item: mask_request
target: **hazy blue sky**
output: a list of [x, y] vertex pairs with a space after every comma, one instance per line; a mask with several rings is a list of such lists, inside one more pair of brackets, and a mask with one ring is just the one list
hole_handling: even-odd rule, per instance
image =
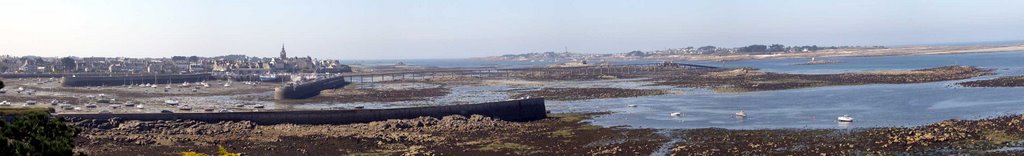
[[540, 0], [536, 1], [518, 0], [495, 1], [479, 0], [453, 1], [440, 0], [404, 1], [375, 0], [357, 1], [330, 0], [320, 1], [259, 1], [249, 0], [227, 1], [203, 0], [95, 0], [69, 1], [23, 0], [14, 1], [0, 0], [0, 54], [54, 56], [108, 56], [163, 57], [175, 55], [211, 56], [229, 54], [244, 54], [256, 56], [276, 56], [282, 43], [286, 44], [291, 55], [351, 59], [418, 58], [451, 58], [533, 52], [560, 51], [567, 46], [572, 52], [611, 53], [707, 45], [738, 46], [759, 43], [780, 43], [790, 45], [891, 45], [1012, 40], [1024, 40], [1024, 1], [1013, 0], [997, 1], [970, 0], [956, 1], [921, 0], [860, 0], [838, 1], [810, 0], [766, 0], [736, 1], [724, 0], [690, 1], [675, 0], [661, 1]]

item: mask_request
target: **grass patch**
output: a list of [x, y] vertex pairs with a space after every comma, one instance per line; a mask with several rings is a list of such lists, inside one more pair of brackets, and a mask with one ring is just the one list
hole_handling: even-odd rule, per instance
[[552, 138], [557, 138], [561, 137], [564, 138], [568, 138], [574, 136], [574, 130], [572, 129], [562, 129], [552, 132], [550, 132], [549, 136]]
[[518, 155], [523, 155], [528, 154], [530, 150], [535, 149], [535, 147], [530, 146], [521, 144], [496, 141], [484, 146], [478, 150], [485, 151], [501, 152], [504, 151], [511, 151], [517, 154]]
[[50, 108], [36, 107], [32, 108], [0, 108], [0, 115], [4, 116], [13, 115], [24, 115], [36, 112], [45, 113], [50, 113]]
[[1000, 131], [986, 131], [982, 133], [983, 138], [988, 141], [994, 144], [1000, 144], [1000, 145], [1011, 142], [1015, 142], [1020, 140], [1023, 139], [1019, 136], [1008, 134], [1004, 132]]

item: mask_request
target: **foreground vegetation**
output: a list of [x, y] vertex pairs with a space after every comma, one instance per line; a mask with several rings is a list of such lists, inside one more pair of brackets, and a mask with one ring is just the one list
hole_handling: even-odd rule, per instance
[[5, 119], [0, 122], [0, 155], [10, 156], [23, 155], [72, 155], [74, 147], [73, 140], [79, 131], [76, 127], [66, 124], [63, 119], [50, 117], [48, 113], [35, 110], [1, 109], [0, 110], [4, 115], [0, 115]]

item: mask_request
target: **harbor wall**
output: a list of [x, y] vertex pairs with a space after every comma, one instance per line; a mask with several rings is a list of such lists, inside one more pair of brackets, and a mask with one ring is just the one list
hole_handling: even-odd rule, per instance
[[93, 86], [114, 86], [140, 84], [164, 84], [173, 83], [196, 82], [209, 80], [213, 80], [214, 78], [210, 73], [203, 73], [201, 74], [172, 74], [150, 75], [144, 75], [100, 76], [86, 76], [64, 77], [62, 81], [62, 85], [68, 87]]
[[303, 99], [313, 97], [319, 95], [322, 90], [338, 88], [343, 87], [350, 83], [345, 81], [344, 77], [340, 76], [335, 77], [327, 78], [314, 81], [297, 84], [290, 84], [275, 88], [274, 98], [278, 100], [295, 99]]
[[52, 78], [71, 77], [72, 75], [81, 76], [103, 76], [110, 75], [107, 73], [10, 73], [6, 74], [0, 74], [0, 78]]
[[460, 115], [467, 116], [475, 114], [508, 121], [532, 121], [546, 118], [546, 110], [543, 99], [525, 99], [508, 101], [461, 105], [387, 109], [334, 110], [283, 111], [271, 112], [236, 112], [214, 113], [175, 113], [123, 114], [59, 114], [58, 116], [77, 120], [86, 119], [107, 120], [111, 119], [120, 120], [140, 120], [144, 121], [167, 120], [191, 120], [207, 122], [234, 121], [250, 121], [256, 124], [264, 125], [281, 124], [340, 124], [363, 123], [393, 119], [410, 119], [425, 116], [439, 118], [450, 115]]

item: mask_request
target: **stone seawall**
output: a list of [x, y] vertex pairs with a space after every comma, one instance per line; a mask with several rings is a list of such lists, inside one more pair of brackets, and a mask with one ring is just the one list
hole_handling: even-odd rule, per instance
[[274, 98], [278, 100], [295, 99], [303, 99], [313, 97], [319, 95], [322, 90], [338, 88], [343, 87], [350, 83], [345, 81], [344, 77], [340, 76], [328, 78], [300, 84], [285, 85], [277, 88], [275, 88]]
[[104, 76], [111, 75], [108, 73], [82, 73], [64, 74], [42, 73], [17, 73], [15, 74], [0, 74], [0, 78], [53, 78], [70, 77], [74, 75], [77, 76]]
[[439, 118], [450, 115], [462, 115], [467, 116], [476, 114], [508, 121], [530, 121], [546, 118], [546, 110], [543, 99], [526, 99], [520, 100], [506, 101], [474, 104], [408, 108], [386, 109], [340, 110], [279, 111], [275, 112], [238, 112], [216, 113], [175, 113], [123, 114], [59, 114], [58, 116], [77, 120], [86, 119], [107, 120], [111, 119], [120, 120], [140, 120], [144, 121], [167, 120], [191, 120], [207, 122], [234, 121], [250, 121], [260, 125], [283, 124], [287, 123], [296, 124], [341, 124], [362, 123], [392, 119], [409, 119], [426, 116]]
[[110, 76], [86, 76], [64, 77], [61, 84], [68, 87], [91, 86], [118, 86], [123, 85], [146, 84], [163, 84], [174, 83], [197, 82], [215, 79], [211, 74], [204, 73], [202, 74], [175, 74], [153, 75], [128, 75], [116, 76], [118, 75]]

